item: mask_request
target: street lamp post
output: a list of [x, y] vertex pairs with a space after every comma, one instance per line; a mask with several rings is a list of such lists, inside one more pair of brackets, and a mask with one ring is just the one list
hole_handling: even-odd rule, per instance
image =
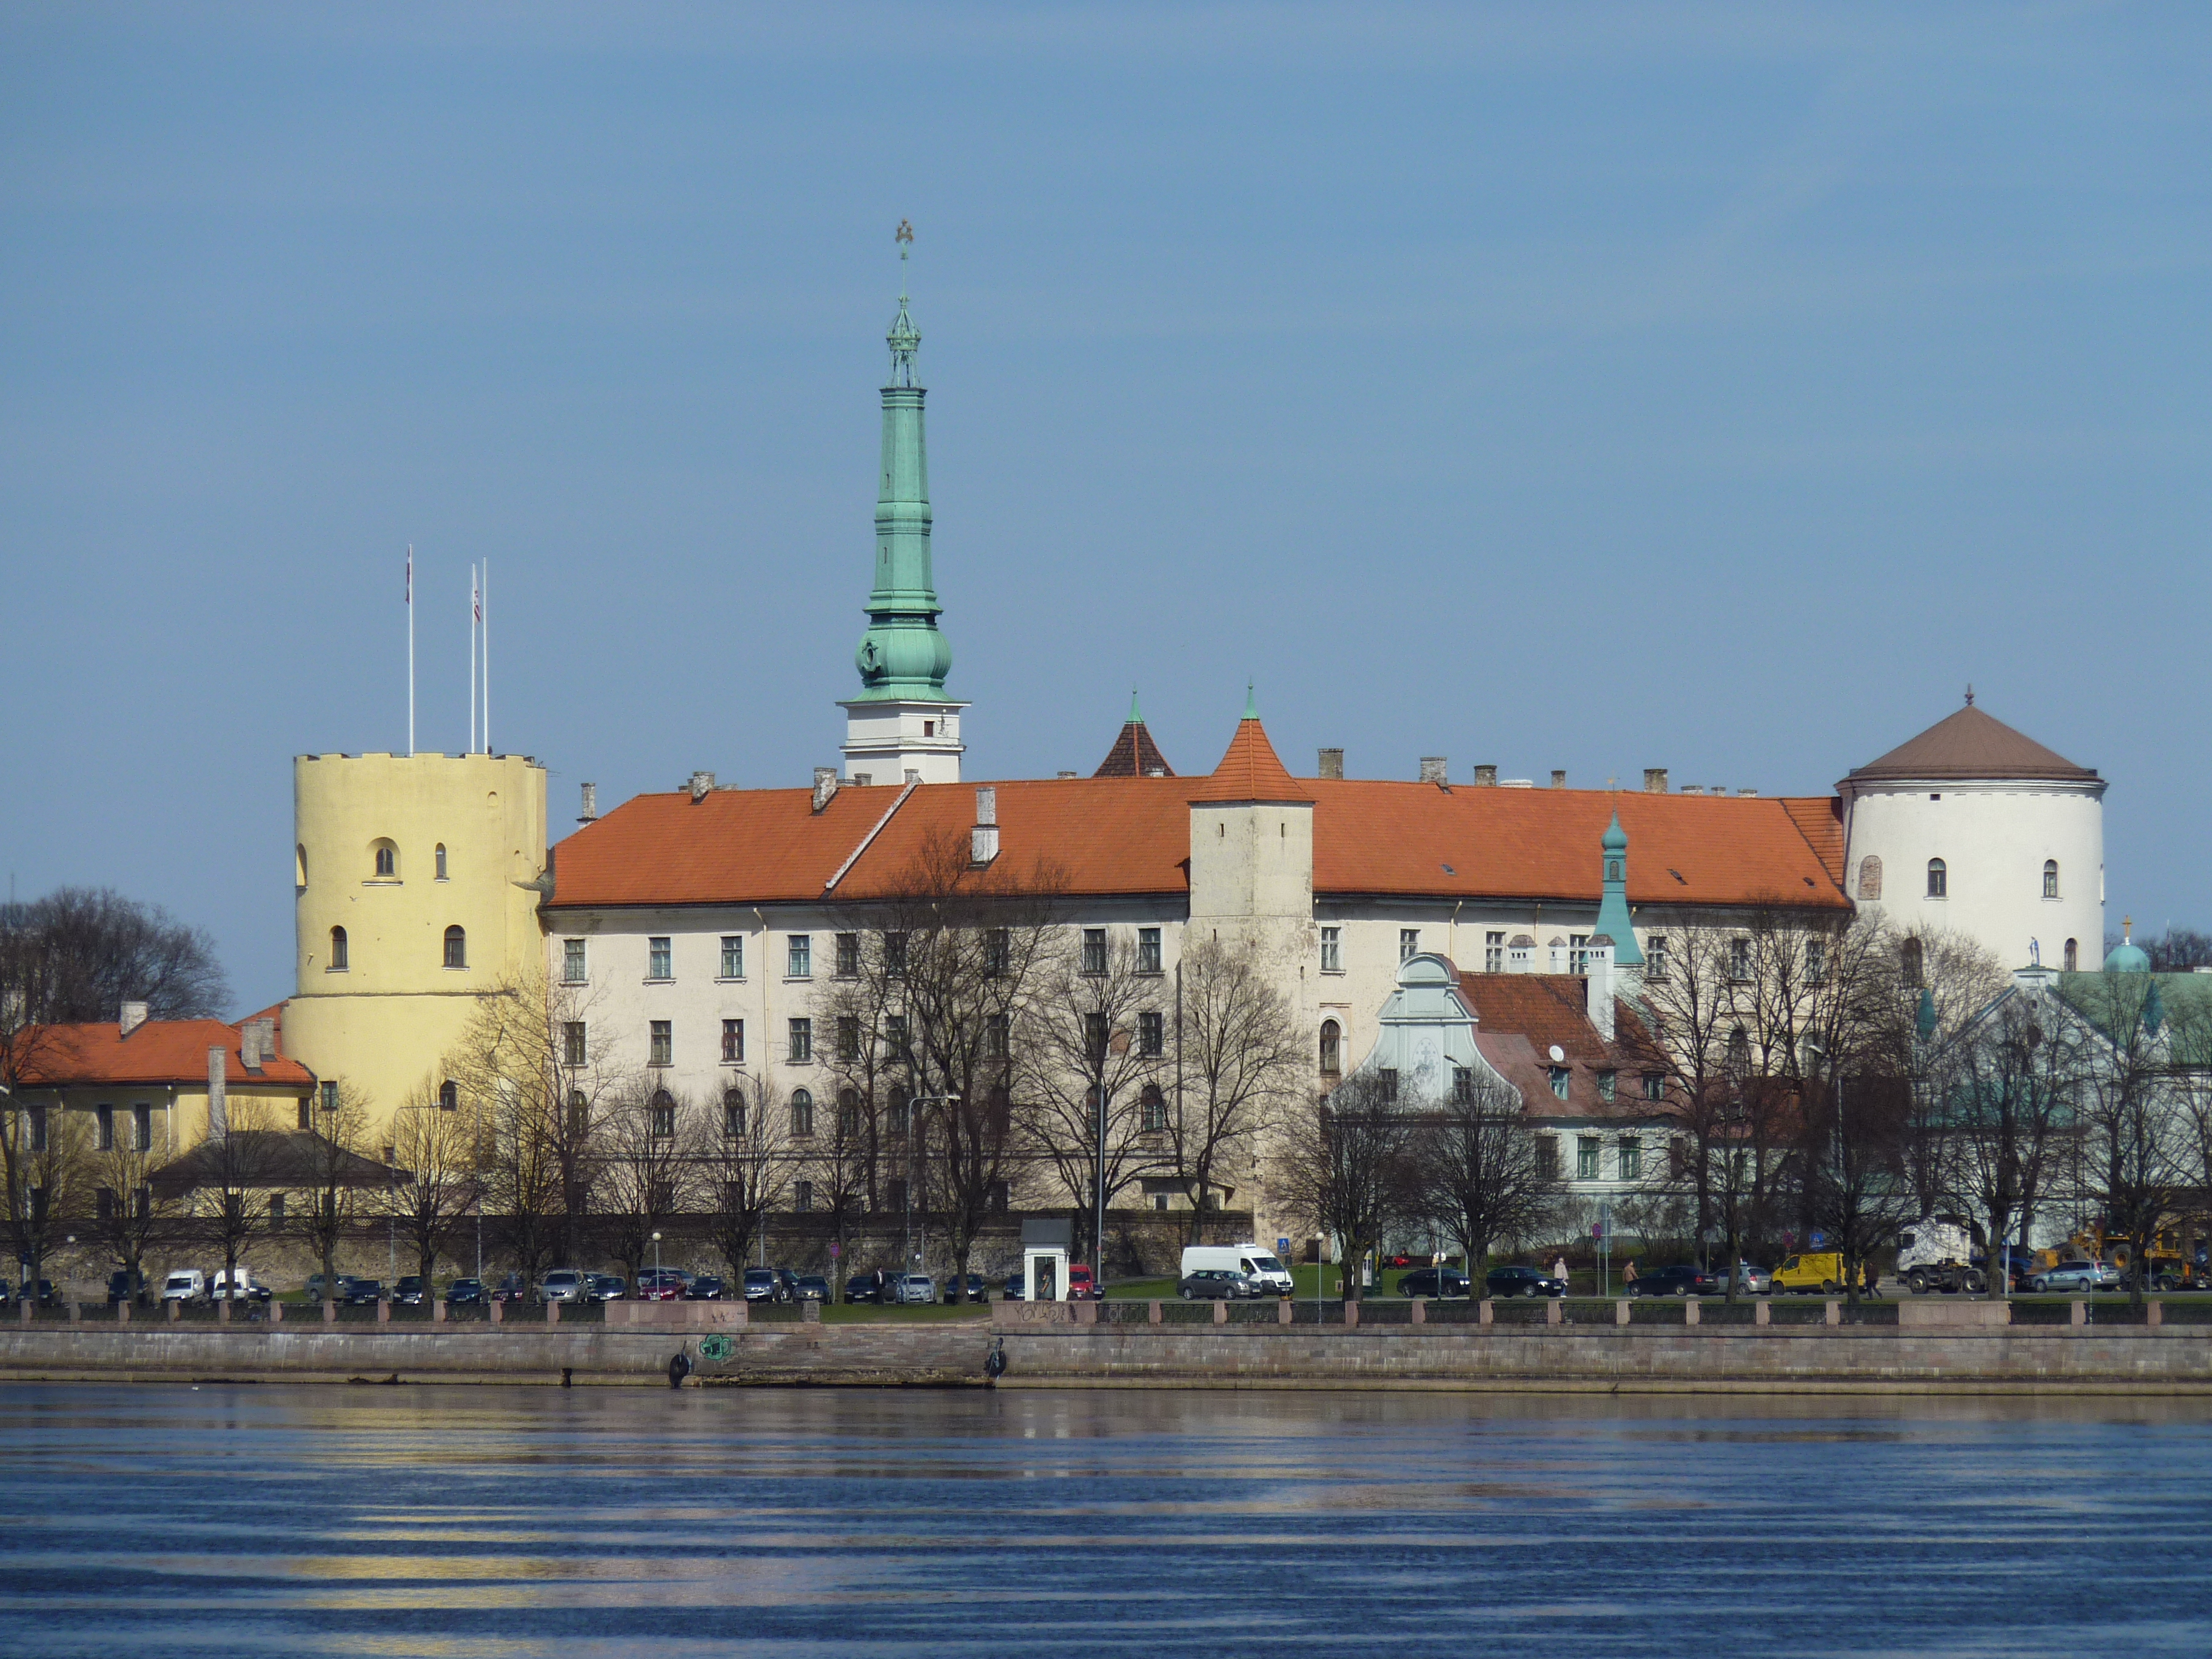
[[661, 1274], [660, 1243], [663, 1234], [655, 1230], [651, 1236], [654, 1254], [654, 1277], [656, 1297], [660, 1286]]
[[[956, 1094], [911, 1096], [908, 1100], [908, 1117], [907, 1139], [908, 1174], [906, 1195], [910, 1237], [917, 1181], [915, 1148], [920, 1140], [919, 1124], [914, 1115], [914, 1108], [928, 1104], [958, 1103], [963, 1097]], [[926, 1255], [926, 1211], [919, 1245], [908, 1264], [909, 1267], [919, 1266]], [[965, 1285], [961, 1287], [964, 1298]]]

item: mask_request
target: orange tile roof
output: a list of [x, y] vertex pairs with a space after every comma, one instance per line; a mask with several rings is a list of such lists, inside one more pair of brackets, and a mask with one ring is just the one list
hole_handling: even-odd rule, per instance
[[1124, 725], [1104, 759], [1091, 775], [1095, 777], [1151, 776], [1157, 773], [1170, 776], [1175, 775], [1173, 768], [1169, 764], [1142, 720], [1132, 720]]
[[[1600, 839], [1616, 806], [1630, 838], [1628, 894], [1632, 903], [1740, 905], [1771, 898], [1843, 909], [1841, 830], [1831, 800], [1437, 786], [1415, 782], [1291, 778], [1256, 720], [1242, 720], [1217, 772], [1205, 781], [1128, 777], [1006, 781], [995, 784], [1002, 871], [1027, 872], [1041, 860], [1065, 870], [1071, 891], [1086, 895], [1187, 894], [1190, 804], [1255, 800], [1313, 803], [1316, 891], [1321, 894], [1522, 899], [1595, 904], [1600, 896]], [[551, 908], [814, 902], [900, 798], [898, 787], [844, 787], [817, 815], [807, 790], [714, 790], [695, 804], [686, 792], [639, 796], [558, 844]], [[931, 836], [966, 836], [975, 819], [975, 784], [916, 786], [836, 886], [839, 900], [888, 896]]]
[[1968, 704], [1870, 763], [1852, 769], [1846, 781], [1966, 780], [2048, 780], [2087, 782], [2099, 779], [2095, 770], [2081, 767], [1972, 705], [1970, 695]]
[[[1477, 1018], [1476, 1045], [1487, 1060], [1522, 1091], [1526, 1109], [1534, 1115], [1646, 1119], [1668, 1109], [1642, 1096], [1642, 1073], [1657, 1066], [1648, 1035], [1630, 1003], [1615, 998], [1616, 1040], [1608, 1043], [1587, 1018], [1587, 981], [1579, 976], [1534, 974], [1462, 974], [1458, 988]], [[1551, 1088], [1550, 1068], [1559, 1062], [1569, 1067], [1568, 1097], [1559, 1099]], [[1598, 1073], [1608, 1070], [1616, 1073], [1615, 1099], [1607, 1103], [1598, 1093]], [[1566, 1058], [1554, 1063], [1548, 1051], [1556, 1045]]]
[[272, 1085], [312, 1087], [315, 1076], [302, 1063], [279, 1055], [266, 1061], [258, 1073], [247, 1071], [240, 1054], [240, 1028], [216, 1019], [149, 1020], [124, 1037], [116, 1022], [61, 1024], [33, 1028], [25, 1060], [23, 1082], [35, 1087], [117, 1085], [207, 1085], [210, 1049], [220, 1046], [227, 1049], [227, 1086]]

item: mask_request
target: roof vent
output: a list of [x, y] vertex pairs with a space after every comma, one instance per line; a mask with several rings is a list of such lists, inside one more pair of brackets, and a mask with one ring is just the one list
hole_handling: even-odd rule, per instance
[[1644, 771], [1644, 788], [1645, 793], [1665, 794], [1668, 790], [1668, 770], [1664, 768], [1646, 768]]
[[1341, 780], [1344, 776], [1344, 750], [1340, 748], [1321, 748], [1318, 752], [1318, 763], [1317, 776], [1323, 779]]
[[143, 1001], [125, 1001], [120, 1005], [119, 1018], [119, 1036], [126, 1038], [135, 1030], [148, 1021], [149, 1012], [149, 1003]]
[[839, 787], [839, 781], [835, 767], [816, 767], [813, 770], [813, 781], [811, 794], [811, 811], [816, 813], [822, 811], [834, 797]]
[[1419, 781], [1443, 786], [1447, 781], [1448, 770], [1448, 758], [1443, 757], [1422, 757], [1419, 762]]
[[1725, 786], [1711, 786], [1706, 793], [1715, 796], [1726, 796], [1729, 792]]
[[1076, 771], [1062, 769], [1057, 773], [1057, 778], [1060, 780], [1072, 780], [1077, 778], [1079, 775]]
[[1532, 779], [1509, 779], [1501, 781], [1498, 787], [1505, 788], [1530, 789], [1535, 786]]
[[581, 784], [581, 809], [577, 822], [587, 824], [595, 821], [599, 816], [596, 808], [596, 785], [587, 781]]
[[1680, 787], [1680, 793], [1686, 795], [1701, 795], [1705, 793], [1703, 786], [1686, 783]]
[[1748, 797], [1754, 798], [1758, 796], [1759, 792], [1756, 787], [1739, 787], [1736, 793], [1739, 797]]
[[1554, 769], [1551, 774], [1551, 787], [1562, 790], [1567, 787], [1567, 774], [1565, 769]]
[[695, 805], [715, 788], [715, 775], [710, 771], [701, 770], [691, 773], [688, 786], [690, 800]]

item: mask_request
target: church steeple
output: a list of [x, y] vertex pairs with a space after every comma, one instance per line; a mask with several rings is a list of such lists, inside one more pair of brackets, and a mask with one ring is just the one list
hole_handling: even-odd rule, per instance
[[1626, 896], [1626, 869], [1628, 840], [1616, 811], [1601, 840], [1602, 869], [1601, 904], [1593, 933], [1611, 936], [1614, 944], [1614, 963], [1623, 967], [1643, 967], [1644, 960], [1632, 927], [1632, 915]]
[[962, 704], [945, 701], [945, 684], [951, 662], [951, 647], [936, 623], [942, 609], [933, 586], [924, 412], [925, 388], [917, 383], [916, 361], [921, 336], [910, 317], [904, 272], [913, 237], [911, 226], [902, 220], [896, 234], [902, 268], [898, 310], [885, 339], [890, 356], [890, 383], [881, 388], [881, 439], [874, 582], [866, 606], [871, 621], [854, 657], [862, 685], [857, 697], [843, 703], [849, 719], [845, 749], [850, 776], [880, 783], [901, 783], [910, 771], [928, 782], [957, 781], [963, 746], [957, 735]]

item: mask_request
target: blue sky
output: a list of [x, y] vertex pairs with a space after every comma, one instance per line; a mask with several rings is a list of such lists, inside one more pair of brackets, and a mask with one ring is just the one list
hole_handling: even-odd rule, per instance
[[1255, 679], [1270, 733], [1296, 770], [1340, 744], [1354, 775], [1412, 777], [1422, 754], [1593, 785], [1664, 764], [1677, 781], [1813, 793], [1951, 710], [1971, 680], [1986, 709], [2106, 775], [2110, 916], [2212, 925], [2204, 730], [2212, 369], [2212, 11], [2187, 6], [1943, 6], [150, 8], [0, 6], [0, 562], [10, 628], [0, 852], [20, 890], [108, 883], [214, 929], [243, 1008], [290, 988], [290, 755], [404, 746], [403, 547], [417, 548], [420, 746], [466, 740], [466, 564], [493, 564], [495, 744], [544, 760], [559, 824], [589, 778], [607, 803], [706, 769], [744, 785], [798, 785], [836, 755], [870, 568], [877, 398], [897, 279], [890, 229], [911, 217], [942, 592], [975, 776], [1092, 767], [1135, 689], [1177, 769], [1209, 769]]

